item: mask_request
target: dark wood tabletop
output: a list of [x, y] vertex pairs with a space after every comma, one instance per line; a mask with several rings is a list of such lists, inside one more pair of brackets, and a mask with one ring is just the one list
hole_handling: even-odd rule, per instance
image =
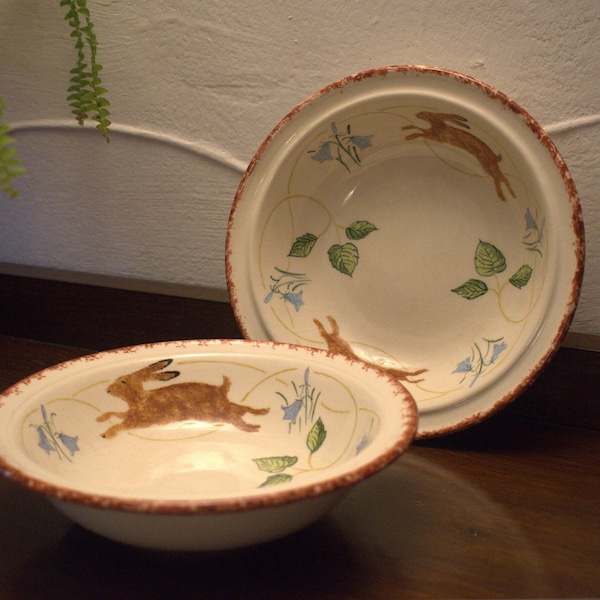
[[[380, 599], [417, 598], [565, 598], [600, 597], [600, 353], [562, 347], [548, 368], [527, 392], [505, 409], [484, 422], [456, 434], [415, 443], [404, 456], [387, 469], [358, 486], [329, 516], [301, 532], [261, 546], [217, 553], [166, 553], [137, 549], [106, 540], [69, 522], [45, 499], [0, 478], [0, 599], [43, 599], [259, 598]], [[0, 388], [5, 388], [37, 370], [93, 351], [150, 341], [199, 337], [240, 337], [229, 304], [5, 276], [0, 276]]]

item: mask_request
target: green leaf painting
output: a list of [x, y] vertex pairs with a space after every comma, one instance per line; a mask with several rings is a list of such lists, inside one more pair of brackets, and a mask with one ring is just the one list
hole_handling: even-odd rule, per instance
[[[298, 383], [294, 377], [291, 381], [294, 397], [290, 400], [286, 393], [277, 390], [276, 394], [285, 402], [281, 405], [283, 421], [288, 423], [288, 433], [297, 436], [301, 436], [309, 452], [308, 467], [301, 467], [297, 464], [299, 459], [298, 455], [278, 454], [252, 459], [259, 470], [270, 474], [260, 487], [282, 484], [291, 481], [296, 474], [305, 472], [313, 468], [310, 461], [310, 457], [321, 448], [327, 436], [327, 432], [321, 417], [317, 417], [315, 413], [320, 405], [319, 400], [321, 393], [311, 383], [311, 370], [308, 366], [304, 371], [303, 383]], [[289, 468], [293, 473], [286, 472]]]
[[488, 291], [488, 287], [483, 281], [476, 279], [471, 279], [466, 282], [460, 286], [452, 290], [452, 292], [456, 293], [466, 299], [471, 300], [483, 295]]
[[266, 487], [279, 484], [286, 483], [292, 480], [294, 476], [284, 473], [274, 475], [270, 476], [258, 487]]
[[346, 275], [352, 276], [359, 260], [358, 248], [353, 243], [346, 243], [343, 245], [336, 244], [331, 246], [328, 252], [331, 265], [337, 270]]
[[346, 228], [346, 235], [348, 239], [359, 240], [364, 238], [377, 229], [377, 227], [368, 221], [361, 220], [363, 221], [356, 221]]
[[309, 255], [315, 244], [317, 240], [317, 236], [310, 233], [306, 233], [297, 237], [295, 242], [293, 243], [288, 256], [295, 256], [299, 258], [305, 258]]
[[316, 423], [313, 426], [309, 432], [306, 442], [307, 446], [313, 455], [322, 445], [325, 440], [327, 433], [321, 418], [320, 417]]
[[[352, 276], [359, 260], [359, 253], [358, 248], [353, 242], [349, 242], [342, 244], [335, 244], [331, 246], [328, 251], [329, 262], [336, 270], [345, 275]], [[288, 257], [297, 258], [305, 258], [310, 255], [319, 239], [318, 235], [308, 232], [304, 234], [296, 237], [289, 250]], [[347, 239], [355, 241], [361, 240], [365, 238], [370, 234], [378, 229], [374, 224], [366, 220], [356, 220], [344, 229]], [[271, 293], [267, 296], [267, 302], [271, 300], [273, 294]], [[272, 285], [270, 292], [275, 292]], [[298, 303], [295, 308], [298, 310]], [[283, 272], [279, 269], [276, 270]]]
[[522, 265], [519, 269], [509, 280], [512, 285], [520, 289], [526, 285], [529, 281], [533, 273], [533, 269], [528, 265]]
[[478, 274], [482, 276], [491, 276], [503, 272], [506, 268], [506, 259], [500, 250], [492, 244], [486, 242], [480, 241], [475, 252], [475, 267]]
[[[474, 261], [475, 269], [480, 276], [485, 277], [491, 277], [503, 273], [507, 267], [507, 262], [503, 253], [494, 245], [488, 242], [480, 241], [477, 246], [474, 257]], [[490, 288], [483, 280], [472, 278], [450, 291], [468, 300], [472, 300], [480, 297], [486, 294]], [[508, 280], [511, 285], [519, 289], [525, 287], [529, 282], [533, 274], [533, 268], [526, 264], [520, 267]], [[495, 293], [499, 295], [502, 288], [495, 289]]]
[[253, 459], [253, 460], [257, 465], [260, 470], [272, 473], [281, 473], [287, 468], [296, 464], [298, 459], [294, 456], [276, 456], [272, 457], [268, 457]]

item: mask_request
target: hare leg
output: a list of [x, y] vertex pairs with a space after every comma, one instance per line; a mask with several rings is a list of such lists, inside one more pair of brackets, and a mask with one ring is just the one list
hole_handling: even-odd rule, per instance
[[122, 422], [112, 426], [103, 433], [102, 432], [101, 437], [107, 439], [115, 437], [120, 431], [128, 429], [124, 422]]
[[270, 408], [260, 408], [260, 409], [249, 407], [244, 407], [245, 411], [246, 412], [255, 415], [264, 415], [270, 412]]
[[260, 429], [260, 425], [251, 424], [247, 423], [240, 418], [229, 422], [242, 431], [251, 432], [256, 432]]
[[112, 417], [115, 417], [124, 418], [127, 413], [125, 412], [105, 412], [97, 417], [95, 421], [102, 422], [103, 422], [107, 420]]

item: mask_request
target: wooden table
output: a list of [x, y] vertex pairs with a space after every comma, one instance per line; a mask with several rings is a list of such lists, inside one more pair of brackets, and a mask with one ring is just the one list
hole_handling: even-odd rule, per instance
[[[46, 500], [0, 479], [0, 599], [74, 598], [79, 599], [223, 598], [307, 598], [334, 599], [590, 597], [600, 595], [600, 353], [562, 348], [548, 369], [522, 397], [486, 422], [454, 435], [415, 444], [398, 462], [356, 488], [327, 518], [302, 532], [262, 546], [213, 554], [165, 554], [128, 547], [101, 538], [68, 522]], [[0, 331], [0, 385], [2, 389], [40, 368], [89, 352], [129, 343], [181, 337], [238, 337], [229, 305], [0, 276], [2, 327]], [[177, 322], [164, 325], [175, 309]]]

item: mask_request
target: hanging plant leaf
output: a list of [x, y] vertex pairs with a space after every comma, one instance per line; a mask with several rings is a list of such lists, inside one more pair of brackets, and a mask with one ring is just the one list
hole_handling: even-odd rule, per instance
[[290, 250], [288, 256], [293, 257], [307, 257], [312, 250], [318, 238], [314, 235], [310, 233], [307, 233], [298, 237], [297, 237]]
[[353, 223], [353, 224], [346, 228], [346, 235], [348, 239], [359, 240], [364, 238], [377, 229], [377, 227], [373, 224], [368, 221], [357, 221]]
[[534, 270], [528, 265], [522, 265], [518, 270], [508, 281], [515, 287], [520, 289], [528, 284]]
[[107, 93], [99, 74], [103, 67], [97, 60], [98, 41], [95, 34], [90, 12], [86, 5], [87, 0], [60, 0], [60, 6], [67, 6], [67, 12], [64, 18], [71, 28], [71, 37], [75, 39], [74, 46], [77, 54], [75, 67], [70, 71], [71, 76], [67, 99], [74, 115], [79, 124], [83, 125], [86, 119], [90, 118], [97, 123], [96, 128], [108, 143], [109, 139], [110, 114], [108, 109], [109, 103], [108, 99], [104, 97]]
[[357, 247], [351, 243], [347, 243], [343, 245], [335, 245], [331, 246], [328, 252], [331, 265], [337, 270], [344, 274], [351, 276], [358, 263], [359, 255]]
[[311, 453], [312, 454], [318, 450], [322, 445], [326, 437], [327, 433], [320, 417], [312, 427], [307, 437], [306, 443]]
[[12, 184], [12, 180], [16, 177], [23, 174], [25, 170], [22, 166], [14, 148], [15, 140], [8, 135], [9, 129], [8, 125], [3, 123], [3, 119], [4, 101], [0, 97], [0, 190], [12, 198], [18, 197], [19, 192]]
[[500, 250], [490, 243], [480, 241], [476, 249], [475, 258], [475, 267], [478, 274], [482, 276], [491, 276], [503, 272], [506, 268], [506, 259]]
[[471, 279], [466, 282], [460, 286], [450, 291], [456, 293], [460, 296], [469, 300], [477, 298], [483, 295], [488, 291], [488, 287], [483, 281], [475, 279]]
[[268, 457], [253, 459], [253, 460], [257, 465], [260, 470], [272, 473], [280, 473], [290, 466], [294, 465], [298, 461], [297, 457], [287, 456], [276, 456], [274, 457]]

